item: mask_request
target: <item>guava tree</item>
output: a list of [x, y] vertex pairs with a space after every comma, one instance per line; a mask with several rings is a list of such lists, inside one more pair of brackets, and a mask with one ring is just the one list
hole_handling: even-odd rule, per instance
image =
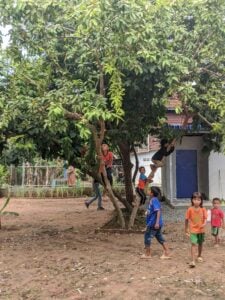
[[[116, 126], [112, 126], [112, 133], [113, 139], [119, 147], [126, 168], [132, 170], [129, 153], [135, 143], [142, 142], [148, 133], [160, 135], [167, 134], [168, 130], [163, 126], [165, 113], [165, 106], [168, 96], [176, 93], [181, 101], [181, 106], [176, 109], [178, 113], [184, 111], [188, 118], [193, 117], [195, 125], [202, 125], [211, 131], [205, 137], [208, 150], [220, 148], [221, 137], [225, 134], [223, 117], [224, 111], [224, 57], [225, 51], [224, 36], [225, 24], [224, 19], [225, 5], [223, 1], [174, 1], [169, 5], [161, 1], [161, 6], [158, 0], [158, 6], [154, 6], [155, 10], [151, 17], [152, 30], [151, 39], [151, 46], [155, 44], [155, 50], [149, 52], [143, 63], [141, 74], [125, 73], [125, 93], [123, 101], [124, 116], [123, 121]], [[131, 187], [131, 172], [125, 172], [126, 187]], [[127, 199], [132, 199], [132, 189], [127, 188]]]
[[[64, 132], [72, 119], [80, 130], [81, 137], [87, 138], [92, 135], [99, 164], [102, 164], [100, 147], [105, 135], [105, 121], [119, 120], [123, 118], [122, 102], [124, 91], [122, 70], [126, 69], [137, 73], [141, 73], [141, 66], [137, 52], [138, 46], [148, 44], [146, 26], [147, 11], [150, 4], [146, 1], [118, 1], [113, 4], [109, 1], [46, 1], [41, 5], [33, 1], [18, 1], [16, 5], [13, 1], [2, 2], [4, 15], [2, 17], [3, 22], [11, 25], [11, 44], [7, 51], [10, 58], [11, 72], [9, 82], [10, 89], [6, 89], [3, 98], [7, 104], [4, 110], [6, 121], [17, 117], [22, 105], [36, 116], [46, 115], [45, 125], [53, 131]], [[125, 226], [123, 217], [117, 201], [113, 194], [105, 173], [103, 172], [107, 190], [120, 218], [121, 227]]]
[[[66, 140], [70, 146], [78, 131], [82, 142], [86, 142], [88, 150], [83, 157], [82, 163], [90, 166], [90, 159], [101, 164], [100, 146], [106, 135], [119, 149], [123, 160], [126, 177], [126, 198], [123, 203], [129, 211], [134, 197], [131, 179], [131, 167], [129, 154], [135, 143], [141, 143], [145, 138], [147, 133], [160, 133], [164, 122], [165, 106], [168, 96], [176, 92], [182, 102], [182, 106], [176, 110], [186, 109], [193, 116], [211, 124], [210, 117], [215, 116], [215, 129], [221, 130], [221, 117], [217, 113], [223, 105], [224, 39], [224, 1], [162, 1], [131, 0], [106, 1], [82, 1], [50, 0], [40, 4], [32, 0], [6, 1], [0, 0], [1, 16], [1, 24], [10, 26], [11, 43], [4, 54], [6, 63], [3, 69], [8, 71], [3, 76], [4, 84], [1, 90], [2, 130], [8, 133], [8, 128], [23, 124], [22, 134], [28, 136], [25, 128], [39, 129], [44, 136], [49, 136], [49, 142], [55, 139]], [[125, 227], [125, 221], [117, 200], [104, 173], [107, 190], [118, 214], [121, 226]], [[93, 143], [94, 156], [90, 151], [90, 142]], [[66, 144], [62, 142], [59, 148]], [[39, 132], [35, 136], [41, 136]]]

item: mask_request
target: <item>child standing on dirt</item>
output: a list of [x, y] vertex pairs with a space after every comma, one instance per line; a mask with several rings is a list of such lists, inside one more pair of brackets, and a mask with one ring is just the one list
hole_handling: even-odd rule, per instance
[[163, 236], [161, 231], [162, 229], [163, 224], [163, 220], [161, 210], [161, 205], [158, 198], [160, 193], [159, 189], [155, 187], [151, 187], [149, 193], [149, 194], [151, 198], [148, 208], [146, 212], [146, 229], [144, 237], [145, 249], [145, 254], [143, 254], [140, 258], [147, 259], [151, 258], [151, 243], [153, 238], [155, 237], [160, 244], [162, 245], [163, 249], [163, 255], [159, 258], [164, 259], [170, 259], [168, 247]]
[[102, 198], [101, 194], [99, 181], [95, 179], [93, 179], [93, 190], [95, 194], [95, 196], [89, 200], [85, 202], [86, 207], [89, 208], [90, 204], [96, 200], [98, 199], [98, 206], [97, 210], [104, 210], [104, 208], [102, 206]]
[[190, 237], [191, 243], [191, 256], [192, 260], [189, 265], [192, 268], [196, 266], [195, 262], [196, 260], [195, 254], [196, 250], [196, 246], [198, 246], [198, 254], [197, 259], [198, 263], [203, 261], [202, 257], [203, 241], [204, 243], [205, 233], [205, 227], [207, 220], [207, 212], [205, 208], [203, 208], [203, 199], [202, 194], [198, 192], [194, 192], [192, 195], [191, 200], [191, 204], [192, 206], [187, 209], [185, 219], [185, 231], [186, 235]]
[[218, 247], [220, 239], [219, 238], [219, 230], [222, 226], [224, 229], [224, 214], [220, 207], [221, 205], [221, 200], [218, 198], [214, 198], [212, 202], [213, 206], [213, 207], [211, 210], [211, 233], [214, 237], [215, 238], [214, 242], [215, 247]]

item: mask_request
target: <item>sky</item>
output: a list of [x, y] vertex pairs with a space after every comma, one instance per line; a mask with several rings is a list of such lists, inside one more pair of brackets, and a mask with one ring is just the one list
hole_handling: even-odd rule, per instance
[[8, 34], [10, 27], [11, 26], [7, 26], [5, 27], [0, 26], [0, 30], [3, 36], [2, 39], [3, 37], [3, 41], [2, 48], [4, 49], [6, 48], [9, 42], [9, 32]]

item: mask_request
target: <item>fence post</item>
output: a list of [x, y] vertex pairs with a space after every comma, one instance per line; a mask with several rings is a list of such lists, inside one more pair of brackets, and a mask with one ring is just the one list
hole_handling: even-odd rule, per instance
[[25, 174], [25, 165], [23, 161], [22, 170], [22, 186], [24, 186]]
[[10, 187], [12, 185], [13, 177], [13, 171], [12, 164], [10, 164], [10, 181], [9, 179], [10, 183], [9, 181]]

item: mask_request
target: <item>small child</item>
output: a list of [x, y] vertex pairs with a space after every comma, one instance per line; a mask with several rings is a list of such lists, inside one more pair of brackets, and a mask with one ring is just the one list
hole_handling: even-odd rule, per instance
[[221, 200], [218, 198], [214, 198], [212, 202], [213, 206], [213, 207], [211, 210], [211, 234], [214, 236], [215, 240], [215, 247], [218, 247], [220, 239], [219, 238], [219, 228], [222, 226], [224, 229], [224, 214], [220, 207], [221, 203]]
[[204, 227], [205, 227], [207, 219], [207, 212], [205, 208], [203, 208], [203, 198], [201, 193], [197, 192], [196, 192], [192, 194], [191, 201], [192, 206], [188, 208], [186, 212], [185, 221], [185, 231], [186, 235], [190, 237], [191, 243], [191, 256], [192, 260], [189, 264], [191, 268], [195, 267], [195, 259], [196, 245], [198, 245], [198, 254], [197, 259], [198, 263], [203, 261], [202, 256], [202, 252], [205, 233]]
[[140, 258], [147, 259], [151, 258], [151, 247], [150, 249], [152, 239], [155, 237], [160, 244], [162, 245], [163, 249], [163, 255], [159, 258], [164, 259], [170, 259], [168, 247], [163, 236], [161, 232], [163, 224], [163, 221], [161, 211], [161, 205], [159, 201], [158, 197], [160, 193], [159, 188], [155, 187], [151, 187], [150, 190], [149, 194], [151, 198], [148, 208], [146, 212], [146, 225], [147, 225], [144, 237], [145, 249], [145, 254], [143, 254]]
[[98, 206], [97, 210], [104, 210], [104, 208], [102, 206], [102, 199], [99, 183], [99, 181], [95, 179], [93, 179], [93, 190], [95, 194], [95, 196], [89, 200], [84, 202], [86, 203], [85, 204], [87, 208], [89, 207], [91, 203], [98, 199]]
[[[100, 168], [100, 173], [104, 172], [103, 171], [102, 169], [103, 167], [104, 166], [106, 171], [107, 177], [112, 187], [113, 183], [112, 171], [113, 161], [113, 154], [110, 150], [109, 152], [109, 146], [106, 144], [102, 144], [101, 146], [101, 150], [102, 154], [101, 157], [103, 164], [103, 166], [101, 165]], [[105, 184], [103, 175], [100, 176], [102, 176], [103, 184], [104, 182]]]
[[137, 192], [141, 199], [140, 205], [146, 204], [145, 203], [146, 199], [146, 195], [144, 190], [147, 183], [150, 182], [150, 181], [146, 175], [145, 174], [145, 169], [142, 165], [139, 169], [140, 174], [137, 189], [136, 187], [136, 192]]

